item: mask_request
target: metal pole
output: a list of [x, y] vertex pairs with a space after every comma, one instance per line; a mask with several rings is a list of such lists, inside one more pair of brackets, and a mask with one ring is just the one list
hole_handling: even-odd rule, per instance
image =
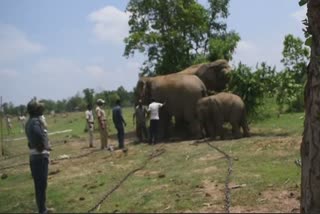
[[2, 96], [0, 96], [0, 131], [1, 137], [0, 135], [1, 139], [0, 137], [1, 145], [1, 152], [2, 156], [4, 156], [4, 152], [3, 137], [3, 111], [2, 100]]

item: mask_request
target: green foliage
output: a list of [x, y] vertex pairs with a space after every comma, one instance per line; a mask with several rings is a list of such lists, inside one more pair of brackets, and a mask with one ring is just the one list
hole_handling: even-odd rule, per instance
[[209, 41], [209, 61], [214, 61], [218, 59], [225, 59], [229, 61], [232, 60], [232, 56], [235, 49], [237, 45], [238, 41], [240, 41], [240, 37], [237, 33], [233, 32], [230, 32], [223, 35], [212, 38]]
[[[101, 98], [105, 100], [107, 107], [111, 107], [115, 105], [117, 99], [120, 99], [122, 102], [122, 106], [132, 106], [134, 103], [134, 99], [133, 92], [126, 91], [121, 85], [117, 90], [107, 91], [103, 91], [99, 93], [95, 93], [93, 89], [87, 88], [83, 90], [83, 95], [79, 93], [67, 99], [60, 100], [56, 101], [45, 99], [39, 100], [45, 104], [45, 114], [49, 114], [52, 110], [56, 113], [72, 112], [77, 111], [82, 111], [86, 110], [89, 103], [94, 106], [97, 99]], [[2, 106], [3, 108], [4, 114], [17, 115], [26, 114], [26, 105], [13, 106], [15, 105], [9, 101], [9, 103], [5, 102]]]
[[262, 85], [260, 81], [257, 81], [257, 79], [255, 75], [248, 66], [247, 66], [243, 64], [239, 63], [238, 67], [234, 69], [234, 70], [231, 75], [231, 78], [229, 83], [228, 88], [232, 93], [236, 94], [242, 98], [246, 106], [246, 108], [249, 113], [254, 112], [255, 107], [260, 104], [260, 101], [264, 92]]
[[288, 70], [288, 72], [291, 72], [296, 83], [304, 83], [306, 79], [307, 67], [307, 63], [309, 59], [310, 55], [310, 52], [308, 48], [304, 46], [304, 45], [303, 41], [299, 38], [289, 34], [290, 35], [286, 35], [283, 43], [284, 47], [282, 52], [283, 58], [281, 61], [284, 65], [286, 70]]
[[[151, 75], [173, 73], [181, 70], [189, 66], [200, 56], [204, 56], [209, 59], [222, 56], [230, 57], [235, 47], [235, 33], [230, 34], [226, 33], [226, 25], [224, 21], [228, 15], [228, 4], [229, 0], [209, 0], [209, 9], [206, 9], [195, 0], [164, 0], [160, 1], [138, 0], [132, 0], [128, 3], [127, 10], [131, 14], [129, 22], [130, 30], [129, 35], [125, 40], [126, 45], [124, 55], [128, 57], [134, 55], [135, 50], [146, 54], [148, 58], [144, 63], [142, 69], [142, 73]], [[226, 42], [230, 42], [233, 44], [222, 45], [221, 41]], [[216, 44], [220, 45], [216, 54], [217, 49], [212, 46]], [[227, 49], [231, 46], [231, 50]], [[223, 47], [222, 51], [219, 49]]]
[[278, 74], [277, 78], [278, 86], [276, 89], [275, 97], [276, 95], [276, 101], [279, 106], [279, 111], [280, 113], [284, 111], [285, 104], [286, 105], [288, 105], [288, 111], [301, 111], [303, 108], [303, 85], [295, 81], [294, 74], [288, 70], [286, 70]]
[[275, 94], [277, 103], [279, 106], [279, 111], [280, 113], [284, 111], [284, 107], [287, 106], [288, 107], [287, 111], [302, 111], [304, 106], [303, 93], [304, 84], [306, 80], [307, 68], [307, 64], [310, 56], [310, 52], [308, 48], [304, 46], [303, 41], [299, 38], [297, 38], [292, 35], [285, 36], [283, 52], [282, 53], [284, 58], [280, 61], [284, 64], [285, 68], [282, 72], [277, 75], [277, 79], [278, 85], [276, 88], [276, 92]]
[[91, 89], [87, 88], [83, 90], [84, 96], [84, 98], [87, 104], [89, 104], [93, 105], [94, 101], [94, 89]]
[[230, 81], [227, 90], [231, 91], [232, 93], [236, 94], [242, 98], [246, 106], [246, 109], [249, 114], [254, 115], [258, 107], [262, 105], [265, 96], [272, 96], [274, 88], [274, 85], [276, 85], [275, 78], [275, 68], [270, 68], [272, 67], [266, 65], [266, 63], [261, 63], [261, 65], [257, 67], [254, 73], [251, 68], [241, 63], [240, 63], [234, 70], [231, 74]]
[[299, 6], [302, 6], [308, 3], [308, 0], [300, 0], [299, 2]]

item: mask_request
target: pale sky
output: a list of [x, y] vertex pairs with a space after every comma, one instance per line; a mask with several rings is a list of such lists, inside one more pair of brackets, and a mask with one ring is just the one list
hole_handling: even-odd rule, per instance
[[[123, 39], [128, 35], [128, 15], [124, 11], [129, 0], [56, 0], [52, 1], [34, 0], [21, 1], [17, 0], [0, 0], [0, 94], [3, 98], [3, 102], [12, 102], [16, 105], [25, 104], [34, 96], [43, 99], [59, 100], [69, 98], [86, 88], [92, 88], [96, 91], [117, 89], [121, 85], [130, 92], [136, 84], [138, 78], [139, 68], [145, 59], [143, 55], [137, 55], [128, 59], [123, 57], [124, 47]], [[285, 35], [292, 34], [303, 39], [301, 20], [305, 18], [306, 7], [300, 8], [297, 0], [230, 0], [229, 10], [230, 15], [227, 21], [228, 30], [234, 30], [240, 34], [241, 39], [231, 64], [236, 65], [239, 61], [253, 67], [259, 62], [265, 61], [270, 65], [274, 65], [279, 69], [283, 68], [280, 62], [282, 55], [283, 42]], [[206, 4], [207, 0], [199, 0], [201, 4]]]

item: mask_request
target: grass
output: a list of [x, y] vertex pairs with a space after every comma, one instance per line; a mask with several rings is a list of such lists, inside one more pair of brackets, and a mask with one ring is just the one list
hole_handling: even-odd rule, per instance
[[[223, 155], [204, 143], [196, 144], [192, 141], [174, 142], [157, 144], [153, 147], [143, 144], [131, 143], [136, 140], [128, 135], [125, 139], [129, 149], [128, 156], [118, 151], [112, 153], [105, 151], [98, 151], [82, 158], [56, 161], [49, 166], [51, 172], [59, 172], [55, 174], [50, 174], [48, 182], [48, 206], [55, 208], [57, 212], [86, 212], [91, 208], [130, 171], [141, 166], [147, 159], [149, 154], [156, 149], [164, 149], [165, 153], [149, 161], [144, 169], [137, 172], [130, 177], [112, 194], [105, 200], [96, 212], [224, 212], [224, 185], [227, 169], [227, 162]], [[230, 186], [245, 184], [243, 188], [231, 189], [231, 212], [290, 212], [294, 208], [299, 207], [300, 168], [295, 165], [294, 161], [299, 158], [299, 149], [303, 124], [302, 113], [284, 114], [279, 117], [271, 111], [266, 119], [252, 120], [250, 127], [253, 137], [236, 140], [214, 141], [210, 142], [238, 160], [233, 160], [233, 168]], [[85, 124], [84, 113], [80, 112], [66, 115], [47, 116], [50, 131], [72, 129], [73, 132], [49, 136], [54, 149], [51, 155], [52, 160], [63, 155], [75, 156], [86, 153], [99, 148], [98, 138], [99, 134], [95, 133], [95, 144], [97, 148], [92, 149], [88, 148], [87, 133], [83, 132]], [[23, 166], [0, 171], [0, 175], [5, 174], [9, 177], [0, 180], [0, 213], [7, 212], [32, 212], [36, 211], [33, 186], [29, 165]], [[12, 156], [8, 159], [0, 158], [0, 168], [28, 161], [26, 140], [7, 142], [5, 146], [7, 154]], [[132, 123], [132, 108], [127, 108], [122, 111], [127, 122], [126, 132], [134, 131], [134, 127]], [[115, 133], [109, 113], [108, 120], [111, 134]], [[12, 137], [22, 137], [23, 133], [17, 132]], [[110, 139], [111, 143], [117, 145], [115, 138]], [[24, 154], [16, 157], [12, 157], [16, 154]]]

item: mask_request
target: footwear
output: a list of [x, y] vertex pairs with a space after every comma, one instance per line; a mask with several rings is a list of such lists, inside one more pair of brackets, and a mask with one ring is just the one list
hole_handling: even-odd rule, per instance
[[46, 213], [54, 213], [55, 211], [55, 209], [53, 208], [46, 208], [45, 214]]

